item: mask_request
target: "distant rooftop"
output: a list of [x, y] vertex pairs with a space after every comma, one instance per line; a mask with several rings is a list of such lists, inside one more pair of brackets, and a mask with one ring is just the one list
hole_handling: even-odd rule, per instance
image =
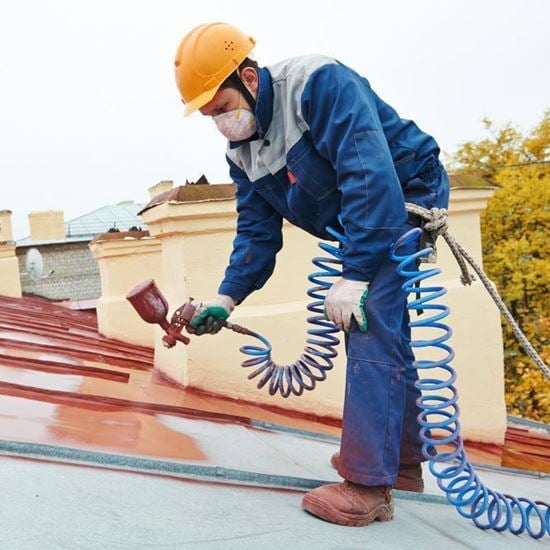
[[[105, 206], [71, 220], [64, 223], [66, 238], [59, 240], [50, 240], [34, 241], [28, 236], [15, 242], [18, 247], [73, 242], [91, 241], [97, 235], [108, 232], [112, 227], [122, 231], [127, 231], [132, 227], [138, 227], [144, 230], [148, 229], [139, 216], [142, 212], [165, 202], [200, 202], [208, 200], [223, 200], [235, 198], [236, 184], [198, 185], [188, 184], [177, 187], [156, 196], [148, 203], [136, 203], [132, 201], [123, 201], [115, 205]], [[452, 174], [450, 178], [451, 189], [494, 189], [495, 185], [478, 175], [464, 174]], [[209, 183], [203, 176], [204, 182], [200, 180], [196, 183]]]
[[64, 222], [66, 239], [35, 241], [28, 236], [15, 242], [18, 247], [35, 245], [54, 244], [88, 241], [92, 240], [96, 235], [107, 232], [113, 227], [121, 231], [127, 231], [132, 227], [141, 227], [142, 230], [147, 228], [141, 219], [137, 214], [145, 205], [142, 203], [136, 203], [132, 201], [124, 201], [117, 204], [105, 206], [68, 221]]
[[164, 203], [175, 202], [203, 202], [208, 201], [234, 199], [236, 194], [236, 183], [210, 185], [203, 175], [197, 183], [191, 184], [189, 182], [185, 185], [179, 186], [157, 195], [150, 200], [139, 213], [140, 214], [154, 207]]
[[450, 174], [450, 185], [451, 189], [495, 189], [497, 186], [488, 180], [478, 175], [472, 174]]

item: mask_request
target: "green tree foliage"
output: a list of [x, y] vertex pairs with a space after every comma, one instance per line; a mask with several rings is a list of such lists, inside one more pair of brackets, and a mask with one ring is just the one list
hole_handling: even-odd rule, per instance
[[[550, 214], [550, 111], [547, 111], [539, 124], [526, 136], [509, 124], [496, 130], [490, 120], [483, 121], [489, 137], [480, 141], [464, 143], [452, 158], [451, 172], [480, 174], [499, 186], [482, 216], [482, 232], [484, 267], [524, 332], [547, 364], [550, 357], [549, 337], [550, 331], [550, 263], [548, 259]], [[507, 324], [503, 321], [505, 364], [506, 398], [508, 413], [550, 423], [550, 384], [521, 348]]]

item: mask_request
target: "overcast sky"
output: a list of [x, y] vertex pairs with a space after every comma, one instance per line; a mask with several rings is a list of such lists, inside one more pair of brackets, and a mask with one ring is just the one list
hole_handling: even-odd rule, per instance
[[257, 39], [256, 57], [262, 66], [300, 54], [321, 53], [333, 56], [366, 76], [375, 90], [405, 118], [413, 118], [421, 128], [435, 136], [444, 151], [453, 152], [461, 142], [483, 136], [480, 120], [486, 116], [501, 124], [510, 120], [528, 131], [550, 106], [549, 36], [550, 6], [549, 0], [369, 0], [263, 1], [81, 0], [0, 0], [0, 209], [12, 209], [15, 238], [28, 235], [27, 213], [34, 210], [63, 209], [66, 221], [104, 205], [132, 199], [140, 203], [148, 200], [147, 188], [161, 180], [172, 179], [177, 185], [205, 174], [212, 183], [229, 181], [224, 158], [225, 139], [218, 134], [212, 121], [197, 114], [185, 120], [173, 78], [173, 56], [181, 37], [198, 24], [214, 20], [231, 22]]

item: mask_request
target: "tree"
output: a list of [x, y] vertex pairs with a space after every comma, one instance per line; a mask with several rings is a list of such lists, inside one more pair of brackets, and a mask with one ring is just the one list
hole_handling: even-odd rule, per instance
[[[490, 120], [483, 121], [489, 137], [477, 142], [470, 141], [462, 144], [452, 158], [451, 171], [458, 173], [475, 173], [487, 178], [498, 186], [481, 218], [484, 268], [497, 287], [503, 299], [524, 332], [547, 364], [550, 356], [549, 338], [550, 332], [550, 264], [548, 260], [550, 216], [550, 111], [546, 111], [540, 122], [528, 135], [524, 135], [510, 123], [496, 130]], [[503, 321], [505, 367], [506, 401], [509, 413], [550, 423], [550, 384], [521, 348], [507, 324]]]

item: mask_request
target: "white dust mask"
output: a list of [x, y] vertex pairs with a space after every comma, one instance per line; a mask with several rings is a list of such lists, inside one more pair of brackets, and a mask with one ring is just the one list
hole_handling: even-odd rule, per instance
[[219, 131], [230, 141], [239, 141], [244, 140], [252, 136], [256, 131], [256, 118], [252, 112], [242, 109], [239, 104], [239, 108], [213, 117], [213, 119]]

